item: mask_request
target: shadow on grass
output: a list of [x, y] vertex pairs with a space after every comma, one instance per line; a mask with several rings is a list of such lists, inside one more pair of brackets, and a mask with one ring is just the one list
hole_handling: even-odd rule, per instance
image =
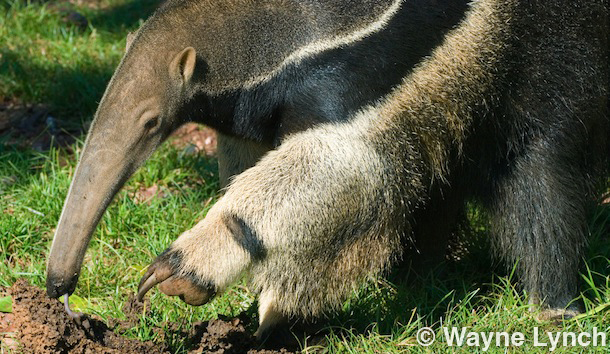
[[162, 2], [162, 0], [135, 0], [111, 7], [105, 10], [98, 12], [90, 17], [90, 21], [94, 27], [103, 30], [114, 33], [118, 32], [126, 34], [126, 31], [138, 29], [140, 23], [149, 17], [158, 7]]
[[[12, 92], [13, 96], [0, 103], [0, 143], [38, 151], [47, 151], [51, 145], [64, 147], [68, 146], [85, 133], [95, 111], [98, 102], [113, 71], [113, 67], [106, 62], [99, 65], [80, 64], [75, 68], [68, 68], [57, 65], [41, 66], [3, 47], [0, 51], [0, 82], [18, 80], [22, 82], [17, 90]], [[29, 103], [27, 98], [35, 97], [36, 103]], [[46, 80], [42, 83], [37, 81]], [[26, 92], [19, 92], [20, 89]]]
[[[458, 306], [468, 306], [474, 309], [489, 308], [496, 294], [502, 295], [503, 279], [509, 279], [518, 291], [518, 274], [511, 275], [505, 264], [494, 260], [490, 251], [489, 237], [488, 232], [477, 227], [477, 231], [473, 230], [465, 230], [466, 234], [462, 236], [470, 240], [472, 246], [464, 257], [457, 261], [445, 261], [432, 269], [419, 272], [409, 269], [408, 265], [397, 268], [381, 283], [371, 285], [362, 290], [356, 298], [349, 301], [339, 314], [330, 316], [331, 320], [321, 320], [327, 326], [331, 327], [334, 333], [343, 333], [345, 338], [349, 338], [351, 334], [366, 334], [373, 331], [385, 336], [400, 333], [403, 327], [422, 316], [428, 325], [438, 323]], [[581, 278], [579, 282], [580, 291], [585, 303], [600, 305], [610, 300], [604, 297], [604, 290], [608, 295], [608, 270], [610, 266], [610, 204], [603, 204], [596, 207], [590, 221], [590, 229], [591, 235], [582, 266], [580, 270]], [[527, 305], [527, 300], [523, 293], [519, 292], [517, 299]], [[580, 298], [575, 301], [583, 302]]]
[[[102, 95], [115, 69], [117, 56], [116, 49], [110, 49], [113, 42], [118, 42], [152, 13], [159, 4], [159, 0], [107, 0], [117, 5], [99, 9], [86, 7], [88, 0], [84, 0], [83, 7], [79, 8], [64, 2], [1, 2], [0, 8], [12, 9], [16, 13], [40, 14], [51, 26], [60, 26], [62, 31], [68, 31], [70, 38], [88, 38], [92, 33], [91, 29], [95, 29], [99, 36], [109, 37], [100, 42], [99, 50], [112, 51], [110, 57], [102, 55], [88, 56], [89, 50], [79, 51], [80, 57], [71, 64], [46, 60], [37, 53], [38, 49], [26, 47], [27, 40], [0, 48], [0, 84], [5, 87], [0, 91], [8, 96], [0, 97], [0, 144], [29, 148], [39, 151], [47, 151], [51, 145], [60, 146], [67, 146], [86, 133]], [[56, 22], [53, 17], [66, 15], [64, 7], [81, 11], [86, 15], [92, 26], [87, 30], [77, 30], [68, 21]], [[27, 53], [34, 53], [39, 57], [32, 57]], [[68, 44], [59, 42], [60, 47]], [[65, 50], [71, 50], [69, 44]]]
[[[75, 67], [67, 67], [59, 63], [46, 62], [34, 63], [22, 48], [0, 48], [0, 84], [5, 84], [9, 89], [5, 100], [44, 104], [48, 106], [51, 114], [60, 119], [66, 124], [65, 128], [73, 132], [83, 132], [82, 125], [91, 119], [117, 64], [114, 60], [101, 60], [91, 57], [80, 58]], [[159, 0], [134, 0], [99, 10], [83, 9], [94, 29], [102, 31], [102, 35], [124, 38], [128, 31], [136, 29], [143, 20], [150, 16], [159, 4]], [[62, 25], [67, 32], [73, 30], [68, 22]], [[89, 36], [91, 32], [87, 31], [76, 34], [78, 36]], [[31, 3], [26, 6], [43, 6], [43, 3]], [[3, 2], [2, 7], [12, 5]]]
[[448, 310], [474, 293], [478, 296], [487, 294], [493, 290], [492, 284], [497, 282], [497, 278], [507, 275], [505, 269], [494, 262], [489, 251], [489, 238], [486, 232], [473, 232], [459, 237], [467, 237], [473, 246], [469, 248], [468, 253], [459, 260], [446, 260], [428, 269], [411, 267], [407, 258], [380, 283], [373, 284], [360, 293], [355, 302], [349, 304], [347, 312], [343, 311], [334, 325], [363, 333], [375, 329], [379, 334], [386, 335], [395, 333], [397, 329], [420, 317], [424, 317], [428, 323], [434, 323], [441, 319]]
[[91, 118], [95, 110], [107, 83], [113, 72], [115, 66], [104, 62], [97, 65], [82, 65], [76, 68], [66, 68], [58, 65], [40, 66], [32, 63], [18, 54], [3, 47], [0, 51], [2, 59], [0, 66], [0, 76], [10, 79], [17, 80], [27, 83], [35, 83], [40, 80], [46, 80], [45, 84], [27, 84], [23, 86], [25, 92], [14, 92], [12, 96], [19, 100], [21, 96], [32, 97], [39, 97], [41, 102], [50, 106], [51, 112], [64, 120], [73, 124], [81, 124], [83, 119]]

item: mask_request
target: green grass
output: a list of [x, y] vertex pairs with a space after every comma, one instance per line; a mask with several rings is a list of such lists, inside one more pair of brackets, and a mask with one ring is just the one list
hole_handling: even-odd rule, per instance
[[[459, 262], [445, 264], [427, 274], [406, 276], [398, 271], [376, 283], [366, 285], [346, 302], [341, 310], [329, 315], [324, 323], [330, 333], [321, 351], [354, 353], [367, 352], [452, 352], [458, 349], [447, 345], [442, 336], [442, 327], [466, 327], [475, 332], [504, 331], [525, 333], [526, 341], [523, 347], [509, 350], [547, 352], [545, 348], [533, 348], [533, 328], [538, 325], [541, 331], [589, 331], [594, 327], [608, 332], [610, 324], [610, 259], [610, 243], [607, 238], [610, 225], [610, 207], [599, 206], [591, 222], [592, 237], [582, 274], [581, 292], [589, 314], [561, 325], [536, 321], [522, 293], [515, 289], [511, 274], [504, 272], [490, 261], [485, 243]], [[0, 99], [9, 98], [24, 102], [48, 104], [59, 119], [77, 125], [90, 120], [103, 90], [123, 52], [125, 32], [135, 29], [154, 8], [154, 1], [105, 0], [100, 8], [74, 7], [89, 19], [89, 26], [83, 30], [62, 21], [62, 15], [47, 4], [0, 0]], [[82, 310], [106, 318], [125, 318], [121, 309], [130, 294], [134, 293], [143, 268], [175, 238], [202, 218], [218, 196], [218, 180], [214, 160], [185, 154], [169, 145], [163, 145], [118, 195], [99, 225], [86, 257], [75, 294], [83, 299]], [[6, 145], [0, 141], [0, 286], [10, 286], [17, 278], [26, 278], [37, 286], [44, 286], [45, 259], [82, 144], [77, 142], [70, 153], [62, 149], [39, 153]], [[211, 319], [219, 315], [235, 316], [242, 312], [255, 319], [256, 301], [242, 281], [204, 307], [191, 307], [155, 291], [151, 292], [152, 312], [125, 334], [132, 338], [160, 340], [153, 329], [166, 327], [168, 322], [178, 323], [186, 330], [196, 321]], [[155, 199], [149, 204], [136, 204], [131, 196], [134, 190], [155, 185], [173, 192], [168, 197]], [[424, 326], [432, 326], [439, 341], [429, 347], [418, 346], [415, 338], [417, 331]], [[473, 236], [485, 240], [485, 224], [473, 209], [469, 231]], [[186, 343], [180, 335], [170, 335], [165, 337], [173, 351], [184, 352]], [[504, 348], [491, 347], [491, 352], [504, 352]]]

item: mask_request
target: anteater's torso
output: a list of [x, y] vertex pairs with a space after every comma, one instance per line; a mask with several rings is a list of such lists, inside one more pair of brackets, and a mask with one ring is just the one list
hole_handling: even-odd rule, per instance
[[440, 44], [445, 34], [462, 19], [467, 8], [467, 0], [430, 0], [288, 1], [255, 1], [236, 0], [225, 2], [171, 2], [159, 11], [158, 18], [178, 7], [184, 7], [185, 18], [176, 19], [172, 26], [179, 27], [183, 21], [195, 21], [202, 26], [197, 38], [190, 40], [205, 62], [206, 72], [199, 96], [188, 110], [206, 112], [205, 116], [188, 117], [211, 126], [223, 133], [274, 145], [278, 145], [286, 134], [301, 131], [321, 122], [342, 121], [364, 106], [372, 103], [390, 92], [418, 62]]

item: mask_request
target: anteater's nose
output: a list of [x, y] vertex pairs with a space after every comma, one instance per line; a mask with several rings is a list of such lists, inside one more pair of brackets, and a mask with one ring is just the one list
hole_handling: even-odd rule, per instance
[[48, 272], [46, 280], [46, 284], [47, 294], [50, 298], [58, 298], [66, 294], [71, 294], [74, 292], [77, 282], [78, 278], [78, 274], [74, 274], [72, 277], [60, 276], [53, 272]]

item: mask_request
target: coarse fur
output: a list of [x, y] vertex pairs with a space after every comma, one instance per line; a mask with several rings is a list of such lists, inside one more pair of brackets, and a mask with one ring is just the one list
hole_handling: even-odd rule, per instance
[[[342, 1], [274, 1], [257, 2], [238, 0], [223, 2], [179, 0], [168, 2], [143, 26], [134, 40], [139, 46], [127, 54], [123, 62], [128, 63], [130, 58], [137, 58], [139, 66], [143, 57], [156, 62], [158, 56], [178, 51], [187, 46], [196, 47], [200, 79], [193, 84], [179, 113], [180, 119], [203, 122], [220, 132], [219, 144], [221, 181], [224, 186], [230, 177], [253, 165], [261, 155], [250, 156], [240, 153], [224, 156], [226, 152], [249, 150], [265, 152], [278, 145], [287, 134], [304, 130], [319, 123], [343, 121], [359, 109], [386, 94], [425, 56], [441, 41], [444, 36], [463, 16], [468, 1], [398, 0], [365, 0], [346, 3]], [[176, 34], [174, 28], [191, 28], [197, 23], [196, 31]], [[166, 48], [162, 53], [157, 52], [160, 47]]]
[[327, 122], [342, 122], [368, 103], [374, 102], [390, 92], [415, 65], [441, 42], [445, 34], [462, 19], [466, 8], [467, 0], [373, 0], [345, 1], [283, 0], [247, 1], [169, 0], [135, 33], [127, 37], [127, 51], [108, 86], [91, 127], [56, 230], [47, 268], [47, 291], [52, 298], [73, 292], [87, 246], [98, 221], [115, 194], [133, 172], [164, 140], [170, 133], [186, 121], [195, 121], [207, 124], [219, 132], [219, 168], [221, 181], [224, 186], [232, 176], [255, 164], [262, 155], [280, 144], [287, 135]]
[[[378, 275], [401, 256], [402, 244], [422, 236], [411, 234], [422, 210], [446, 193], [481, 200], [492, 216], [495, 252], [510, 264], [518, 261], [519, 278], [532, 301], [563, 315], [579, 310], [571, 302], [576, 293], [579, 263], [586, 240], [587, 208], [607, 169], [608, 109], [608, 2], [596, 0], [582, 2], [558, 1], [481, 0], [474, 2], [468, 16], [423, 63], [383, 100], [356, 113], [352, 119], [341, 123], [327, 123], [287, 137], [282, 144], [232, 181], [222, 199], [212, 208], [204, 220], [177, 239], [167, 251], [180, 259], [179, 266], [170, 265], [172, 274], [158, 281], [165, 285], [184, 278], [207, 282], [218, 292], [245, 271], [260, 294], [261, 331], [266, 330], [278, 320], [290, 316], [312, 317], [339, 305], [360, 282]], [[162, 260], [152, 264], [151, 275], [160, 267], [169, 267]]]

